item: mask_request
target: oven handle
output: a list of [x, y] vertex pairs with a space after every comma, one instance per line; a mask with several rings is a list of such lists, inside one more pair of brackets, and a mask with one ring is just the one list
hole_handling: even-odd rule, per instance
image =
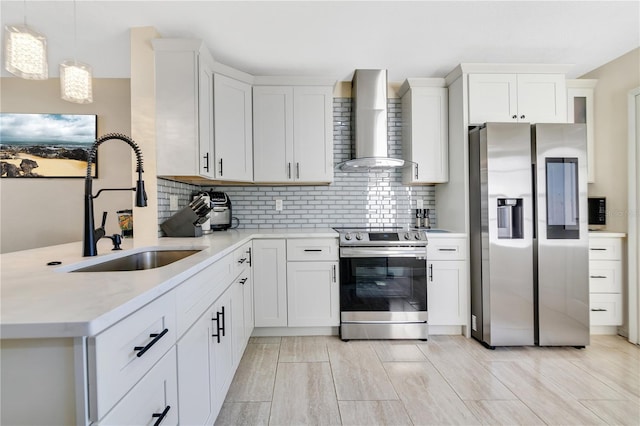
[[402, 257], [419, 259], [426, 259], [426, 248], [424, 247], [375, 247], [344, 247], [340, 249], [340, 258], [365, 258], [384, 257]]

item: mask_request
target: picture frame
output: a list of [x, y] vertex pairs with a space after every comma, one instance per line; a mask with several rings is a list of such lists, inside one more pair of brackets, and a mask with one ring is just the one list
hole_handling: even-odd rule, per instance
[[[26, 113], [0, 113], [0, 178], [85, 178], [89, 153], [97, 138], [97, 115], [86, 114]], [[92, 177], [97, 179], [98, 173], [97, 152], [92, 163]]]

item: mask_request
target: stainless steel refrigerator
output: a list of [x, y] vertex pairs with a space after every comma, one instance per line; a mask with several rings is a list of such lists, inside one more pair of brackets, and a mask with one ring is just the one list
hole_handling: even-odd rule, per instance
[[584, 124], [488, 123], [469, 132], [471, 280], [472, 336], [488, 347], [529, 345], [582, 347], [589, 344], [589, 312], [587, 206], [586, 133]]

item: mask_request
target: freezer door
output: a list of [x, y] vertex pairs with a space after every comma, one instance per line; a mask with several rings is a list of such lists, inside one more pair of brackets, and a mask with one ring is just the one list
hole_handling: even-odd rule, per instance
[[525, 123], [487, 123], [483, 129], [470, 133], [470, 196], [472, 315], [472, 335], [489, 346], [524, 345], [534, 345], [533, 212], [530, 125]]
[[532, 149], [535, 153], [537, 222], [537, 305], [538, 320], [537, 343], [542, 346], [584, 346], [589, 344], [588, 234], [586, 144], [586, 129], [584, 124], [537, 124], [532, 127]]

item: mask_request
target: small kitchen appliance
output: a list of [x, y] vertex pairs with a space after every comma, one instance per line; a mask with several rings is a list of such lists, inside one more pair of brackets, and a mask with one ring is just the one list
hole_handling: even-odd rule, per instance
[[226, 230], [230, 228], [232, 223], [232, 205], [230, 199], [226, 193], [211, 191], [209, 193], [211, 209], [210, 216], [210, 228], [215, 231], [220, 230]]
[[589, 230], [603, 230], [606, 226], [606, 197], [588, 197], [588, 218]]
[[400, 228], [364, 228], [338, 228], [339, 236], [340, 290], [340, 301], [341, 315], [340, 336], [342, 340], [357, 339], [427, 339], [428, 334], [427, 321], [427, 275], [426, 258], [427, 236], [425, 231], [407, 230]]

